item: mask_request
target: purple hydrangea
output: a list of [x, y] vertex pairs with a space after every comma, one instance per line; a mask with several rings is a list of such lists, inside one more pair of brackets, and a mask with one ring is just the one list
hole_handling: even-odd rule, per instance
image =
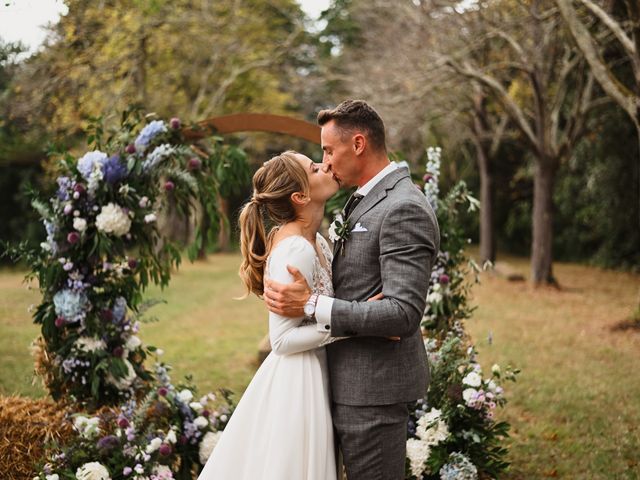
[[103, 168], [104, 180], [109, 184], [113, 185], [119, 182], [124, 179], [127, 175], [127, 169], [125, 165], [120, 161], [120, 156], [116, 154], [108, 158], [103, 164]]
[[57, 178], [58, 189], [56, 193], [58, 199], [62, 201], [66, 201], [70, 199], [69, 191], [73, 189], [76, 183], [68, 177], [64, 176], [61, 176]]
[[119, 438], [114, 435], [108, 435], [99, 439], [97, 443], [97, 448], [100, 450], [111, 450], [119, 445]]
[[163, 121], [157, 120], [146, 125], [142, 130], [136, 139], [134, 143], [136, 150], [140, 152], [144, 152], [144, 151], [154, 137], [161, 133], [167, 132], [167, 128]]

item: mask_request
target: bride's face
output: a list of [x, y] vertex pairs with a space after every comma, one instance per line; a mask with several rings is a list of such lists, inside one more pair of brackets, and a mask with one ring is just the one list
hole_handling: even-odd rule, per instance
[[316, 163], [307, 157], [301, 154], [295, 156], [305, 169], [308, 177], [310, 189], [310, 196], [313, 202], [324, 202], [333, 196], [339, 190], [339, 185], [335, 180], [332, 174], [321, 164]]

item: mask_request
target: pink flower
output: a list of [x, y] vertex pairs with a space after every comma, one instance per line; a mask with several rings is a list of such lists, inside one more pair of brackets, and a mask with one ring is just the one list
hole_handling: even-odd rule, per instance
[[175, 184], [171, 181], [167, 181], [164, 186], [165, 190], [168, 191], [173, 191], [175, 188]]
[[159, 453], [164, 456], [167, 456], [171, 454], [172, 453], [172, 449], [171, 446], [165, 443], [163, 443], [159, 448]]
[[129, 421], [124, 417], [120, 417], [118, 420], [118, 426], [121, 428], [127, 428], [129, 425]]
[[126, 147], [125, 151], [130, 154], [132, 154], [136, 152], [136, 148], [134, 144], [130, 144]]
[[59, 328], [61, 328], [66, 322], [64, 318], [62, 317], [57, 317], [54, 322], [56, 327]]
[[166, 396], [168, 392], [168, 389], [165, 387], [160, 387], [158, 390], [158, 395], [162, 396]]
[[80, 237], [79, 233], [74, 231], [75, 232], [71, 232], [67, 235], [67, 239], [68, 243], [72, 245], [78, 242], [80, 238]]
[[450, 280], [449, 276], [445, 274], [441, 274], [439, 278], [439, 283], [443, 284], [444, 285], [448, 284]]
[[181, 125], [180, 119], [176, 117], [172, 117], [170, 121], [170, 127], [173, 129], [179, 129]]
[[190, 158], [187, 164], [187, 168], [189, 171], [193, 171], [198, 170], [201, 168], [202, 164], [201, 160], [197, 157], [193, 157], [191, 158]]

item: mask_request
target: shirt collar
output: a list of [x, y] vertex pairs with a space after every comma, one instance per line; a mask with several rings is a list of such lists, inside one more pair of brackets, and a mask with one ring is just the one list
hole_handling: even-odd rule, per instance
[[364, 185], [356, 190], [356, 194], [357, 193], [363, 196], [367, 195], [383, 178], [396, 169], [399, 166], [394, 162], [392, 162], [372, 178]]

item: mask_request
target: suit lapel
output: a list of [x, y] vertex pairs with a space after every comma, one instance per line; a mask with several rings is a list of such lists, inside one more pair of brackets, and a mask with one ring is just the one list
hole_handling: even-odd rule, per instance
[[[356, 206], [351, 213], [348, 219], [349, 223], [349, 228], [353, 228], [361, 217], [367, 212], [373, 208], [387, 196], [387, 191], [393, 189], [398, 182], [402, 179], [409, 176], [409, 170], [401, 166], [387, 175], [379, 182], [374, 187]], [[334, 266], [337, 258], [340, 256], [339, 251], [339, 246], [340, 242], [335, 242], [333, 250], [334, 254], [333, 259], [332, 266]], [[346, 242], [348, 243], [348, 238]]]

